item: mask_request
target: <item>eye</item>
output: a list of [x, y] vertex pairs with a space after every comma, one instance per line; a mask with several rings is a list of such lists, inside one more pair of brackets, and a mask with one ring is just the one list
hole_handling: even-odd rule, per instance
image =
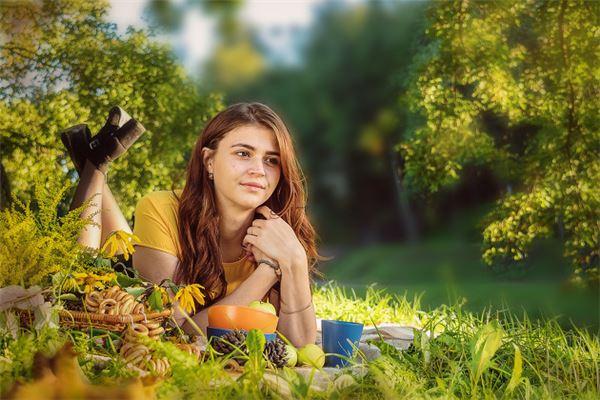
[[267, 163], [271, 164], [272, 165], [279, 165], [279, 159], [275, 157], [270, 157], [266, 159]]
[[247, 157], [249, 156], [249, 152], [247, 151], [238, 151], [234, 154], [241, 156], [239, 157]]

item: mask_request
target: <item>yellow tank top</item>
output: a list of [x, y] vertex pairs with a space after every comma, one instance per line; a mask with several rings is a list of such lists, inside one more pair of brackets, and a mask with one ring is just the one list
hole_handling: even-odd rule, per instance
[[[178, 233], [178, 215], [177, 211], [178, 201], [171, 191], [157, 191], [149, 194], [140, 199], [135, 209], [134, 228], [133, 232], [141, 240], [138, 245], [162, 251], [179, 258], [180, 252]], [[226, 296], [234, 291], [256, 268], [255, 262], [248, 261], [245, 257], [237, 261], [229, 263], [222, 263], [227, 283]], [[181, 195], [182, 190], [176, 190], [177, 197]]]

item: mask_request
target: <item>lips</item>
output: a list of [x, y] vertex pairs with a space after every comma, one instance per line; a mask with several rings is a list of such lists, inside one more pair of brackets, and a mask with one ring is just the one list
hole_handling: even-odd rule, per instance
[[251, 182], [247, 182], [243, 183], [240, 183], [244, 186], [252, 187], [255, 188], [260, 189], [264, 189], [265, 187], [260, 184]]

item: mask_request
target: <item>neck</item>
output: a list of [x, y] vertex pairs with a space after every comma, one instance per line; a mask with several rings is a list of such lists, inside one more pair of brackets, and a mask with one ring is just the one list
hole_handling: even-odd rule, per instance
[[220, 221], [219, 225], [220, 233], [220, 246], [222, 254], [222, 258], [224, 262], [231, 262], [236, 261], [241, 257], [242, 249], [242, 241], [247, 232], [248, 227], [251, 225], [254, 214], [254, 210], [221, 209], [220, 212]]

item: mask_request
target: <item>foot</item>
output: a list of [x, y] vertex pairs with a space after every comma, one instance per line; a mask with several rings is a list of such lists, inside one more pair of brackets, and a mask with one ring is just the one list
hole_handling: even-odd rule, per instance
[[114, 107], [109, 111], [109, 115], [105, 124], [96, 135], [92, 138], [87, 125], [81, 124], [73, 127], [61, 134], [61, 140], [67, 149], [72, 160], [80, 175], [85, 164], [85, 160], [89, 160], [100, 172], [106, 173], [109, 163], [125, 152], [141, 135], [146, 130], [140, 123], [133, 119], [120, 107]]
[[79, 124], [72, 127], [61, 134], [61, 141], [68, 151], [70, 157], [79, 175], [82, 173], [86, 160], [86, 149], [89, 148], [89, 142], [91, 137], [91, 133], [87, 125], [83, 124]]
[[99, 170], [105, 173], [110, 163], [126, 152], [129, 147], [144, 133], [145, 129], [142, 124], [132, 118], [121, 127], [113, 132], [108, 131], [102, 132], [93, 137], [89, 143], [88, 158]]

